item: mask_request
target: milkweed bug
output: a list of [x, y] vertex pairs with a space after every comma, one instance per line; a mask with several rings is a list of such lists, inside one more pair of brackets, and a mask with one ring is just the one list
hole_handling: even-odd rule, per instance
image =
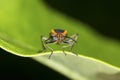
[[68, 30], [58, 29], [52, 29], [49, 35], [49, 37], [47, 37], [41, 36], [42, 45], [43, 49], [42, 51], [46, 51], [46, 48], [50, 50], [51, 52], [50, 56], [49, 57], [50, 60], [52, 53], [53, 55], [53, 49], [49, 46], [47, 45], [52, 43], [59, 44], [68, 44], [66, 46], [62, 46], [62, 50], [65, 55], [66, 55], [65, 51], [64, 50], [65, 48], [70, 47], [70, 50], [68, 51], [72, 51], [72, 49], [77, 40], [78, 36], [78, 34], [75, 34], [69, 37], [67, 34], [68, 34], [67, 31]]

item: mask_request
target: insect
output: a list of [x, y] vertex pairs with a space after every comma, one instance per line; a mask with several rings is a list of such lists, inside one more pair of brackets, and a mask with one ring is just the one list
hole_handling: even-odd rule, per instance
[[49, 37], [47, 37], [41, 36], [42, 45], [43, 49], [42, 51], [46, 51], [46, 49], [49, 49], [51, 52], [50, 56], [48, 57], [50, 60], [52, 53], [53, 55], [53, 50], [48, 44], [54, 43], [55, 44], [68, 44], [66, 46], [62, 46], [62, 50], [65, 55], [66, 55], [65, 50], [64, 49], [68, 47], [70, 47], [70, 50], [68, 51], [72, 51], [72, 49], [77, 40], [78, 36], [78, 34], [75, 34], [69, 37], [67, 34], [68, 34], [67, 31], [68, 30], [58, 29], [52, 29], [50, 33], [49, 32]]

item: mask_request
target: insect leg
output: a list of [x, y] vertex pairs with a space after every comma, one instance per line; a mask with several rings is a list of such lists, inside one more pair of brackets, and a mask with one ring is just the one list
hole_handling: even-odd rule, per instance
[[48, 39], [42, 36], [40, 38], [42, 46], [42, 50], [39, 50], [38, 53], [45, 51], [46, 51], [46, 47], [44, 41]]
[[38, 53], [45, 51], [46, 51], [46, 48], [44, 42], [45, 39], [43, 39], [43, 36], [40, 36], [40, 38], [42, 46], [42, 50], [39, 50]]
[[41, 51], [46, 51], [46, 45], [45, 47], [46, 44], [45, 43], [46, 39], [42, 36], [41, 35], [41, 39], [43, 50]]
[[53, 54], [53, 49], [46, 44], [45, 43], [45, 47], [49, 49], [51, 52], [51, 53], [48, 58], [49, 59], [50, 59], [52, 54]]
[[64, 49], [70, 46], [70, 45], [66, 46], [62, 46], [62, 50], [66, 57], [67, 54], [66, 54]]
[[43, 50], [46, 50], [47, 47], [51, 52], [50, 56], [48, 57], [50, 60], [52, 53], [53, 55], [53, 49], [47, 45], [54, 42], [55, 41], [51, 41], [49, 37], [48, 39], [44, 37], [41, 37], [43, 48]]
[[[78, 35], [79, 34], [74, 34], [74, 35], [70, 37], [74, 40], [71, 44], [70, 50], [68, 51], [72, 52], [72, 50], [76, 42], [74, 41], [77, 41]], [[76, 55], [77, 55], [77, 54], [76, 53]]]
[[65, 48], [70, 47], [70, 50], [68, 51], [72, 52], [72, 50], [77, 40], [78, 36], [78, 34], [74, 34], [73, 36], [67, 37], [66, 36], [67, 39], [63, 42], [69, 45], [67, 46], [63, 46], [62, 49], [65, 54], [64, 50]]

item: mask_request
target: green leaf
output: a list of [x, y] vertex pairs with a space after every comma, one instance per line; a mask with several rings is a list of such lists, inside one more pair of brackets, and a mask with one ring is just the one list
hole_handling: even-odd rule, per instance
[[48, 53], [45, 55], [34, 57], [33, 58], [33, 59], [39, 61], [37, 62], [41, 62], [46, 65], [47, 65], [52, 68], [67, 76], [67, 77], [72, 79], [73, 80], [120, 80], [120, 69], [114, 67], [108, 64], [98, 60], [88, 57], [83, 56], [81, 55], [77, 56], [72, 53], [67, 52], [68, 54], [66, 56], [62, 53], [64, 52], [56, 51], [58, 52], [54, 52], [56, 53], [52, 55], [51, 59], [48, 59], [48, 57], [50, 54]]
[[[114, 68], [109, 65], [104, 64], [100, 63], [95, 60], [92, 60], [87, 57], [84, 58], [80, 56], [81, 57], [70, 55], [65, 56], [60, 54], [56, 54], [52, 55], [52, 58], [50, 60], [43, 56], [48, 56], [48, 54], [42, 53], [38, 53], [38, 51], [43, 49], [42, 48], [40, 39], [40, 35], [47, 36], [48, 38], [50, 30], [54, 28], [59, 28], [68, 30], [68, 35], [70, 36], [76, 33], [80, 34], [79, 35], [78, 41], [73, 50], [73, 52], [81, 54], [85, 56], [89, 56], [94, 58], [99, 59], [110, 64], [114, 66], [120, 67], [120, 62], [119, 64], [120, 58], [120, 42], [110, 39], [104, 37], [87, 27], [89, 27], [89, 26], [77, 21], [50, 8], [41, 0], [40, 1], [36, 0], [1, 0], [0, 3], [0, 11], [1, 9], [0, 16], [0, 47], [12, 53], [13, 54], [25, 57], [32, 57], [42, 63], [45, 61], [45, 65], [51, 65], [53, 69], [55, 69], [65, 75], [73, 79], [74, 79], [76, 75], [78, 78], [83, 78], [83, 80], [85, 80], [89, 78], [94, 79], [95, 79], [95, 75], [94, 68], [98, 69], [96, 74], [99, 74], [101, 78], [105, 78], [107, 77], [102, 75], [107, 75], [108, 77], [113, 74], [113, 76], [119, 72], [119, 70]], [[73, 71], [75, 76], [69, 76], [66, 74], [70, 71], [69, 70]], [[54, 49], [54, 51], [58, 49], [61, 50], [57, 44], [57, 46], [53, 45], [50, 46]], [[88, 72], [92, 67], [93, 71], [91, 75], [87, 74]], [[63, 70], [59, 70], [64, 66], [67, 71], [68, 69], [67, 73]], [[110, 71], [109, 73], [109, 69], [107, 73], [106, 68], [106, 67], [110, 67]], [[82, 68], [79, 67], [81, 66], [85, 68], [81, 72]], [[98, 70], [99, 66], [101, 68], [100, 73]], [[61, 68], [56, 68], [55, 66], [61, 66]], [[80, 69], [78, 72], [75, 70], [79, 68]], [[112, 74], [111, 75], [111, 71], [116, 72]], [[70, 64], [64, 62], [69, 61]], [[54, 64], [54, 67], [50, 64], [51, 63]], [[35, 56], [41, 56], [39, 57], [33, 57]], [[74, 70], [72, 67], [74, 64]], [[91, 67], [86, 67], [86, 66], [90, 66]], [[74, 63], [70, 62], [74, 61]], [[104, 70], [104, 66], [106, 66], [105, 68]], [[53, 56], [56, 55], [56, 57]], [[81, 60], [80, 61], [80, 62], [77, 61]], [[48, 62], [50, 62], [50, 63], [46, 63]], [[62, 58], [65, 57], [64, 59]], [[60, 64], [63, 63], [65, 64]]]

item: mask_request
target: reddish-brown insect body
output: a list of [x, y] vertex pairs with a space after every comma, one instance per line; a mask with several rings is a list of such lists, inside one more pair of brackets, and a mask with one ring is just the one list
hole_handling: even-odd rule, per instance
[[56, 29], [52, 29], [50, 35], [55, 41], [56, 44], [58, 44], [62, 42], [62, 40], [64, 40], [67, 35], [67, 30]]
[[43, 49], [42, 51], [46, 51], [46, 49], [49, 49], [51, 51], [51, 55], [50, 53], [49, 60], [52, 54], [53, 54], [53, 50], [48, 44], [54, 43], [57, 44], [68, 44], [66, 45], [61, 47], [64, 54], [66, 55], [65, 50], [65, 48], [70, 47], [70, 50], [68, 51], [72, 51], [72, 49], [74, 45], [76, 42], [78, 35], [79, 34], [75, 34], [71, 36], [67, 36], [67, 30], [59, 29], [52, 29], [50, 33], [49, 37], [47, 37], [41, 36], [42, 45]]

